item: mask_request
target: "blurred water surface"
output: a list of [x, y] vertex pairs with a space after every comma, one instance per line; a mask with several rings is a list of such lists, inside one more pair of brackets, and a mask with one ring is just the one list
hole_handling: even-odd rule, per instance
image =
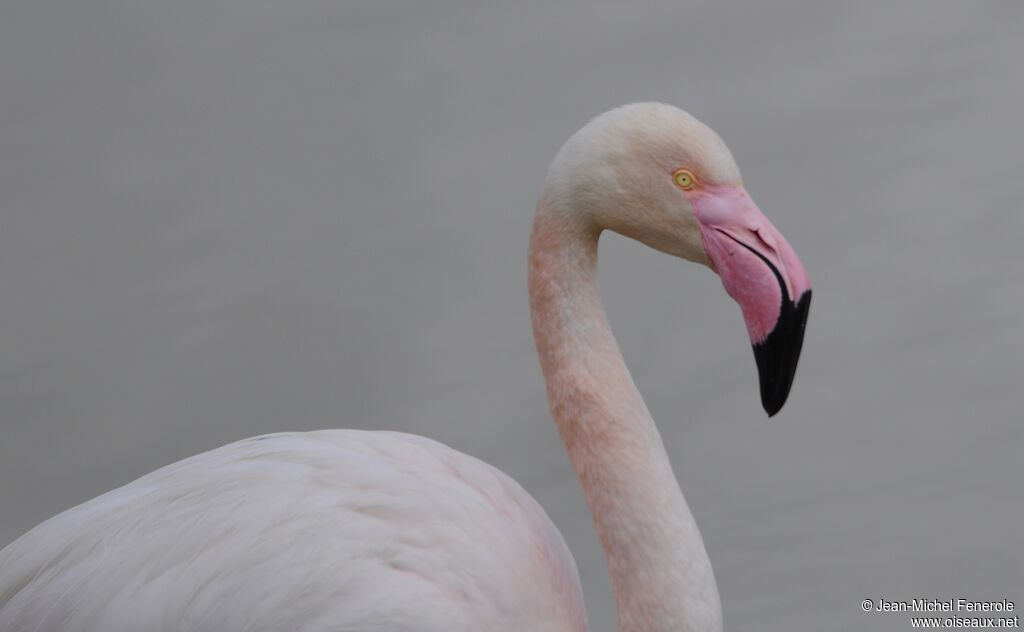
[[429, 435], [503, 468], [535, 495], [560, 526], [579, 563], [594, 630], [614, 630], [614, 606], [602, 556], [582, 495], [550, 422], [530, 333], [525, 288], [526, 241], [537, 191], [557, 146], [591, 116], [625, 102], [656, 99], [680, 105], [714, 127], [732, 147], [752, 195], [797, 249], [816, 284], [802, 366], [784, 413], [768, 422], [759, 406], [754, 365], [739, 313], [711, 274], [612, 235], [603, 238], [601, 280], [612, 323], [662, 432], [716, 568], [728, 629], [910, 629], [905, 615], [860, 612], [863, 598], [1010, 598], [1024, 608], [1021, 387], [1024, 359], [1022, 116], [1024, 109], [1024, 6], [1017, 2], [721, 3], [709, 2], [480, 4], [431, 2], [12, 0], [0, 11], [0, 546], [51, 515], [169, 462], [252, 434], [325, 427], [389, 428]]

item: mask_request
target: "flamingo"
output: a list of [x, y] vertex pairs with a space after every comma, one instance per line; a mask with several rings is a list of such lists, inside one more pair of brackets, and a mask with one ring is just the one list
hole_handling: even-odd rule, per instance
[[[588, 626], [577, 569], [563, 538], [539, 505], [509, 475], [427, 438], [396, 432], [324, 430], [273, 434], [243, 440], [169, 465], [47, 520], [0, 551], [0, 630], [19, 632], [76, 631], [132, 632], [163, 631], [585, 631]], [[606, 319], [596, 283], [597, 237], [607, 228], [658, 250], [712, 268], [741, 308], [758, 366], [762, 405], [772, 417], [788, 398], [802, 343], [811, 292], [809, 279], [794, 251], [747, 195], [732, 155], [717, 134], [686, 112], [666, 104], [642, 103], [620, 107], [596, 117], [566, 142], [552, 162], [537, 207], [529, 248], [529, 292], [533, 329], [552, 415], [583, 489], [609, 566], [621, 631], [721, 631], [721, 603], [702, 537], [675, 478], [659, 433], [628, 371]]]

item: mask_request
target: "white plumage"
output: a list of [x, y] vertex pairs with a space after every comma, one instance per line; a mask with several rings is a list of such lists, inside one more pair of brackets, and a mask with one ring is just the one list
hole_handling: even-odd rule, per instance
[[174, 463], [46, 521], [0, 552], [0, 631], [13, 632], [92, 630], [109, 632], [188, 631], [269, 631], [486, 630], [503, 620], [508, 630], [585, 630], [586, 624], [576, 567], [560, 535], [541, 508], [516, 482], [495, 468], [431, 440], [403, 433], [328, 430], [306, 433], [281, 433], [244, 440]]

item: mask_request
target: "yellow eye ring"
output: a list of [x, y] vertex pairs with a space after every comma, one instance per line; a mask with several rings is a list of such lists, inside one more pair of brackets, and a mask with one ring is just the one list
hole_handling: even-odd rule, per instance
[[676, 185], [684, 190], [689, 190], [696, 186], [696, 180], [694, 176], [690, 171], [683, 169], [679, 169], [673, 173], [673, 178]]

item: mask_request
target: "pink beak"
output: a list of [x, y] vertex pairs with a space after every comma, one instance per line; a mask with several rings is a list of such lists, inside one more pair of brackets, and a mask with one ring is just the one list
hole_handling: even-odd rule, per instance
[[802, 345], [811, 296], [810, 280], [798, 257], [782, 235], [768, 220], [741, 186], [708, 186], [687, 193], [701, 229], [704, 249], [729, 295], [739, 303], [743, 313], [759, 370], [762, 403], [769, 416], [776, 414], [786, 401], [793, 381]]

